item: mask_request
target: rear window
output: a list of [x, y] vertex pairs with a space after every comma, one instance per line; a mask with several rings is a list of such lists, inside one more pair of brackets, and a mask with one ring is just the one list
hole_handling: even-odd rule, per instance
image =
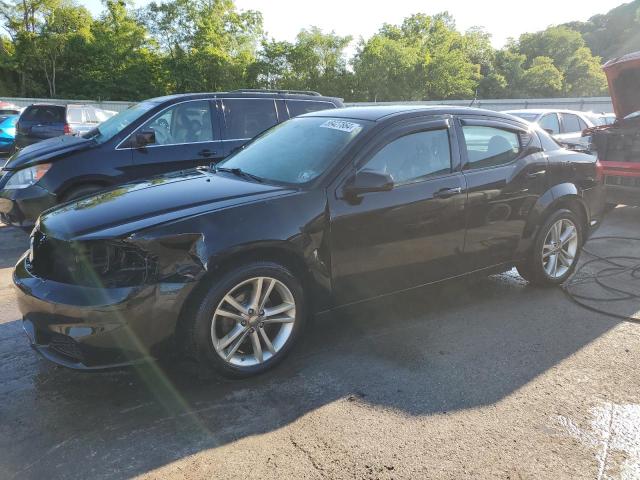
[[324, 101], [293, 100], [287, 100], [287, 105], [290, 117], [295, 117], [307, 113], [336, 108], [334, 104]]
[[249, 139], [254, 137], [278, 123], [278, 119], [276, 111], [275, 103], [273, 99], [223, 99], [226, 133], [226, 139]]
[[538, 114], [534, 113], [511, 112], [507, 112], [526, 121], [530, 122], [534, 122], [538, 116]]
[[54, 123], [65, 123], [65, 107], [61, 106], [47, 105], [41, 105], [28, 107], [22, 115], [20, 120]]

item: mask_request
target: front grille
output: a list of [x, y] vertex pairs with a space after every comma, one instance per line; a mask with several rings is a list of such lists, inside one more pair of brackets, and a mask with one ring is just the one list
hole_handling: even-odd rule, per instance
[[145, 284], [155, 272], [155, 262], [141, 250], [133, 245], [115, 241], [101, 241], [83, 242], [65, 241], [49, 237], [36, 230], [32, 236], [29, 263], [31, 271], [38, 277], [69, 284], [98, 287], [121, 287]]
[[83, 356], [80, 347], [74, 339], [66, 335], [56, 333], [52, 333], [49, 343], [49, 348], [54, 351], [73, 360], [82, 362]]
[[616, 176], [606, 176], [605, 181], [606, 185], [627, 187], [640, 188], [640, 177]]

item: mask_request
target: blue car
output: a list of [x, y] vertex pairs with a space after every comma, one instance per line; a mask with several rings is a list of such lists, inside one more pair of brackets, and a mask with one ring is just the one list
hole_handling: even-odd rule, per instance
[[10, 115], [8, 116], [0, 115], [0, 155], [6, 154], [10, 153], [14, 145], [16, 132], [16, 124], [20, 115]]

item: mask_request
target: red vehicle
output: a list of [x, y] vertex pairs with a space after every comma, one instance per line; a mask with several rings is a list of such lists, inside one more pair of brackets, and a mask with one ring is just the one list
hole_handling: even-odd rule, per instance
[[617, 120], [613, 124], [598, 127], [585, 131], [584, 135], [592, 134], [592, 144], [597, 153], [602, 166], [607, 188], [606, 200], [609, 205], [623, 204], [640, 206], [640, 52], [635, 52], [609, 61], [603, 67], [608, 79], [609, 88]]

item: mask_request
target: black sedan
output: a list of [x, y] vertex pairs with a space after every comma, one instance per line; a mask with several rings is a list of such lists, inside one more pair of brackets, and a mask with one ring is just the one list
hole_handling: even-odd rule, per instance
[[298, 339], [309, 315], [381, 296], [479, 272], [487, 274], [515, 267], [533, 284], [556, 285], [567, 279], [574, 269], [584, 241], [602, 217], [603, 192], [599, 166], [593, 156], [564, 150], [545, 133], [511, 116], [469, 108], [425, 108], [386, 106], [354, 108], [311, 113], [276, 126], [215, 167], [174, 173], [122, 186], [63, 206], [42, 215], [32, 234], [30, 250], [20, 259], [13, 274], [25, 329], [34, 347], [47, 358], [72, 368], [95, 369], [127, 364], [160, 355], [167, 346], [175, 348], [229, 376], [246, 376], [264, 371], [282, 360]]

